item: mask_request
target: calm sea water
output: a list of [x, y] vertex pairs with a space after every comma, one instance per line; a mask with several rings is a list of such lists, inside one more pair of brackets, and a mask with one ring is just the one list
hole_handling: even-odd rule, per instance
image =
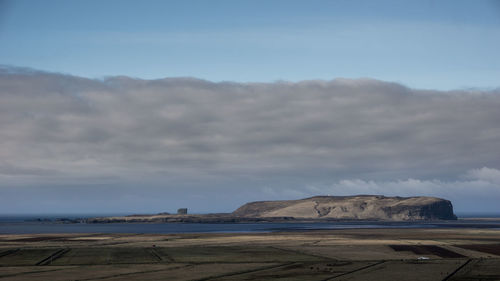
[[[0, 234], [23, 234], [46, 233], [155, 233], [159, 234], [178, 233], [226, 233], [249, 232], [298, 231], [308, 230], [331, 229], [370, 228], [455, 228], [459, 227], [472, 228], [481, 228], [500, 229], [500, 220], [466, 220], [431, 222], [355, 222], [301, 223], [223, 223], [219, 224], [199, 223], [145, 223], [147, 224], [131, 223], [92, 224], [78, 223], [60, 223], [52, 221], [62, 216], [47, 215], [43, 216], [37, 215], [36, 217], [23, 215], [24, 216], [0, 216]], [[88, 217], [90, 216], [74, 215], [63, 217], [72, 219]], [[39, 218], [43, 221], [32, 221]]]

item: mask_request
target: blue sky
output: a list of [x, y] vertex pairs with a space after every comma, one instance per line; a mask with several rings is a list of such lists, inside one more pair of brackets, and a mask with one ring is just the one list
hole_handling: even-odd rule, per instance
[[27, 67], [94, 78], [112, 75], [123, 75], [148, 79], [187, 76], [216, 81], [260, 81], [326, 79], [367, 77], [400, 83], [417, 88], [428, 88], [445, 90], [467, 88], [494, 88], [499, 86], [500, 68], [500, 57], [497, 50], [500, 45], [500, 3], [496, 1], [241, 1], [21, 1], [0, 1], [0, 64]]

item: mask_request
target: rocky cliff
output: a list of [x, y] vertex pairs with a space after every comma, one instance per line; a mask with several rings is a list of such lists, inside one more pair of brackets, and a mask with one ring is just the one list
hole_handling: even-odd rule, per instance
[[371, 195], [359, 195], [357, 196], [319, 196], [298, 200], [276, 201], [261, 201], [248, 203], [242, 206], [231, 214], [236, 217], [261, 218], [286, 217], [292, 217], [295, 219], [318, 219], [333, 220], [337, 219], [348, 220], [390, 220], [395, 221], [418, 220], [452, 220], [456, 219], [451, 202], [443, 199], [432, 197], [391, 197]]

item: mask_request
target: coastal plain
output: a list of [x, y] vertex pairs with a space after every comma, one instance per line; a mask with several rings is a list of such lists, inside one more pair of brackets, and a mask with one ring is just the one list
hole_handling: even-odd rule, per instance
[[449, 228], [427, 229], [380, 228], [376, 229], [349, 229], [294, 231], [283, 231], [264, 233], [207, 233], [185, 234], [30, 234], [0, 235], [0, 280], [200, 280], [214, 281], [231, 280], [399, 280], [500, 280], [500, 230], [494, 229]]

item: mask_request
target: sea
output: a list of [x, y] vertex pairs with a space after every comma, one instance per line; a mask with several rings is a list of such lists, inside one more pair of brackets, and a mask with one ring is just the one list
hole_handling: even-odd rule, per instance
[[151, 234], [198, 233], [227, 233], [260, 232], [298, 231], [317, 230], [340, 229], [383, 228], [475, 228], [500, 229], [500, 215], [496, 214], [470, 215], [461, 215], [457, 221], [395, 222], [367, 221], [318, 222], [310, 223], [214, 223], [116, 223], [98, 224], [76, 223], [70, 221], [92, 217], [112, 216], [120, 214], [64, 215], [24, 215], [0, 215], [0, 234], [37, 234], [60, 233], [112, 233]]

